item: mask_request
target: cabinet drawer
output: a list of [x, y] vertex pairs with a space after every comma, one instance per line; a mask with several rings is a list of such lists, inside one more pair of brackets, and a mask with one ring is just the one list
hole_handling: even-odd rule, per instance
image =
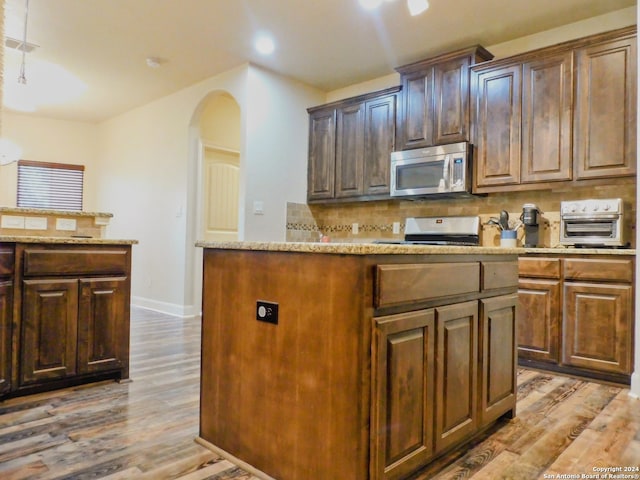
[[0, 276], [9, 276], [13, 274], [14, 270], [14, 254], [13, 249], [0, 247]]
[[511, 287], [515, 289], [518, 284], [518, 264], [514, 261], [509, 262], [482, 262], [482, 290], [487, 290]]
[[56, 250], [27, 249], [24, 253], [24, 276], [49, 275], [104, 274], [127, 273], [129, 262], [128, 250], [124, 249], [102, 250], [66, 250], [62, 249]]
[[564, 275], [566, 279], [604, 281], [613, 281], [629, 283], [633, 282], [633, 260], [629, 259], [564, 259]]
[[375, 298], [374, 302], [376, 308], [435, 299], [439, 297], [444, 297], [469, 293], [480, 292], [480, 266], [478, 262], [469, 263], [415, 264], [395, 265], [378, 265]]
[[554, 278], [560, 278], [561, 268], [560, 270], [561, 261], [557, 258], [534, 258], [520, 257], [518, 261], [518, 272], [520, 277], [531, 277]]

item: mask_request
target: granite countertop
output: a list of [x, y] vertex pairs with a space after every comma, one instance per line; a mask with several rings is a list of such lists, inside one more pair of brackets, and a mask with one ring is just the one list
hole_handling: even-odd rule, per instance
[[34, 236], [4, 235], [0, 235], [0, 243], [30, 243], [53, 244], [83, 244], [88, 245], [92, 244], [107, 245], [129, 245], [138, 244], [138, 240], [124, 239], [94, 238], [70, 237]]
[[18, 207], [0, 207], [0, 213], [15, 214], [30, 214], [53, 215], [67, 216], [86, 217], [106, 217], [113, 218], [113, 213], [79, 211], [67, 210], [42, 209]]
[[564, 247], [548, 248], [542, 247], [540, 248], [521, 248], [523, 253], [532, 254], [555, 254], [559, 255], [574, 254], [599, 255], [627, 255], [636, 256], [636, 249], [620, 248], [586, 248]]
[[426, 245], [388, 244], [366, 243], [339, 243], [335, 242], [327, 243], [302, 242], [212, 242], [198, 241], [195, 246], [205, 248], [218, 249], [267, 251], [317, 253], [361, 255], [413, 254], [492, 254], [501, 255], [522, 253], [523, 249], [495, 247]]
[[398, 244], [358, 243], [340, 243], [334, 242], [328, 243], [306, 242], [242, 242], [218, 242], [198, 241], [195, 246], [205, 248], [218, 249], [292, 252], [343, 254], [361, 255], [396, 254], [514, 254], [518, 255], [529, 254], [548, 254], [560, 255], [565, 254], [610, 255], [636, 255], [636, 249], [586, 248], [506, 248], [502, 247], [423, 245]]

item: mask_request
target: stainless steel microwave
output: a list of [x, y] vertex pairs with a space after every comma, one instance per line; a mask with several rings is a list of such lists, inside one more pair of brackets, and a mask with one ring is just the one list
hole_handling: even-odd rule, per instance
[[422, 197], [434, 195], [445, 196], [471, 193], [471, 173], [470, 166], [472, 147], [468, 142], [457, 143], [395, 152], [391, 153], [390, 187], [391, 197]]

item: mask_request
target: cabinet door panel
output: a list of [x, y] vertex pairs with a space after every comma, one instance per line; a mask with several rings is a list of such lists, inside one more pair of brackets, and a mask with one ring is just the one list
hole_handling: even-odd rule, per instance
[[521, 126], [521, 67], [516, 65], [488, 71], [474, 72], [473, 79], [473, 94], [475, 133], [474, 141], [477, 147], [476, 162], [476, 187], [516, 184], [520, 182], [521, 146], [520, 134]]
[[523, 67], [522, 144], [522, 161], [521, 182], [529, 182], [572, 180], [571, 126], [572, 86], [572, 56], [570, 51], [564, 54], [525, 63]]
[[609, 42], [576, 50], [576, 64], [577, 78], [575, 112], [575, 162], [578, 179], [596, 178], [623, 175], [636, 175], [636, 109], [637, 71], [636, 37]]
[[481, 300], [481, 312], [480, 343], [481, 347], [480, 366], [480, 425], [484, 426], [510, 410], [515, 414], [516, 398], [516, 365], [517, 361], [516, 344], [516, 307], [518, 300], [518, 295], [510, 295]]
[[364, 166], [364, 102], [340, 108], [337, 113], [336, 156], [336, 182], [335, 193], [336, 197], [342, 197], [357, 196], [363, 194], [363, 179], [362, 174]]
[[376, 318], [374, 349], [374, 411], [372, 419], [372, 442], [373, 448], [371, 456], [373, 479], [401, 479], [425, 463], [433, 453], [433, 400], [435, 368], [435, 323], [433, 309]]
[[129, 341], [126, 300], [127, 296], [126, 277], [99, 279], [80, 279], [80, 299], [78, 319], [78, 373], [90, 373], [121, 368], [128, 357]]
[[408, 74], [403, 77], [403, 88], [401, 96], [402, 102], [402, 111], [401, 116], [402, 120], [399, 125], [398, 149], [403, 150], [433, 145], [433, 68], [424, 71]]
[[396, 95], [392, 95], [366, 102], [364, 166], [364, 194], [369, 195], [390, 193], [390, 155], [394, 148], [395, 138]]
[[438, 340], [437, 345], [436, 427], [435, 438], [435, 452], [440, 452], [473, 432], [477, 425], [477, 377], [478, 355], [477, 345], [478, 325], [478, 304], [474, 301], [450, 306], [436, 308], [436, 316]]
[[560, 299], [561, 289], [559, 280], [521, 279], [519, 283], [519, 307], [517, 313], [518, 335], [517, 343], [519, 356], [523, 358], [546, 361], [557, 364], [559, 360], [560, 320]]
[[631, 374], [632, 328], [632, 286], [589, 283], [565, 282], [564, 289], [565, 306], [563, 330], [563, 363], [573, 366], [596, 369], [600, 371]]
[[59, 379], [76, 374], [77, 311], [78, 297], [78, 282], [74, 279], [67, 280], [23, 280], [23, 301], [21, 367], [20, 379], [22, 385], [33, 383], [45, 380]]
[[470, 62], [469, 56], [434, 65], [434, 112], [435, 121], [434, 144], [440, 144], [453, 143], [468, 140], [467, 126], [469, 121], [469, 75], [468, 70]]
[[310, 115], [309, 136], [308, 188], [308, 199], [329, 199], [334, 197], [335, 181], [336, 115], [335, 108], [316, 112]]
[[7, 393], [11, 387], [11, 363], [12, 359], [11, 350], [12, 322], [12, 300], [13, 290], [11, 281], [0, 281], [0, 394]]

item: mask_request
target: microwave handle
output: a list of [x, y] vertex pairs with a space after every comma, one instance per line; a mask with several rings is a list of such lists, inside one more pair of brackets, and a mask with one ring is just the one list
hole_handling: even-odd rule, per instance
[[452, 163], [450, 160], [451, 155], [447, 154], [444, 159], [443, 166], [443, 179], [445, 184], [445, 188], [448, 188], [450, 184], [449, 182], [450, 180], [450, 170]]

